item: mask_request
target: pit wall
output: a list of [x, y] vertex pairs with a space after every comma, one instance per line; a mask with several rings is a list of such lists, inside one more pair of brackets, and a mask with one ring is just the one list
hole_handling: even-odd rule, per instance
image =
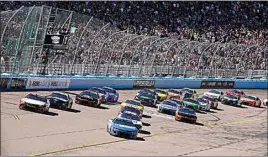
[[268, 89], [268, 83], [267, 79], [259, 80], [261, 79], [241, 79], [207, 78], [167, 78], [169, 77], [161, 78], [154, 77], [150, 78], [126, 77], [122, 77], [90, 76], [51, 76], [29, 75], [15, 75], [1, 74], [1, 78], [0, 85], [1, 91], [9, 91], [32, 90], [80, 90], [87, 89], [91, 87], [97, 87], [108, 86], [117, 89], [123, 89], [146, 88], [186, 88], [184, 87], [196, 89], [203, 88], [214, 89], [233, 89], [231, 88], [240, 89]]

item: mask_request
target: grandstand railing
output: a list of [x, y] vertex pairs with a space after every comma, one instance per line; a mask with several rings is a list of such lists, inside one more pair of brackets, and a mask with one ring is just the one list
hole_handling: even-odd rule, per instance
[[[54, 8], [46, 6], [34, 6], [32, 7], [22, 7], [16, 11], [1, 12], [1, 23], [3, 20], [3, 30], [1, 27], [1, 49], [2, 53], [1, 64], [1, 73], [9, 73], [16, 74], [20, 73], [37, 74], [70, 75], [108, 75], [137, 76], [143, 77], [158, 76], [183, 77], [216, 77], [231, 78], [235, 77], [248, 78], [267, 78], [267, 56], [263, 55], [268, 51], [267, 47], [256, 45], [239, 45], [228, 43], [208, 43], [186, 40], [180, 40], [173, 38], [161, 38], [157, 36], [147, 36], [143, 35], [129, 34], [125, 31], [120, 31], [113, 25], [102, 21], [93, 17], [58, 8]], [[64, 29], [70, 31], [70, 37], [68, 43], [68, 49], [56, 50], [50, 50], [45, 62], [41, 54], [45, 51], [44, 44], [44, 38], [47, 33], [57, 33]], [[249, 57], [253, 51], [255, 53], [253, 57]]]

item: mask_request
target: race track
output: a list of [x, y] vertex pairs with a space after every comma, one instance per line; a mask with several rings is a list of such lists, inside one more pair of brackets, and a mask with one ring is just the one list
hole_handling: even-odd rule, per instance
[[[30, 92], [3, 92], [1, 95], [1, 155], [5, 156], [10, 155], [62, 155], [66, 156], [71, 155], [106, 155], [115, 156], [148, 155], [161, 156], [165, 155], [176, 156], [186, 155], [193, 156], [208, 156], [212, 155], [221, 156], [225, 156], [229, 155], [236, 156], [240, 155], [247, 156], [262, 156], [267, 155], [267, 111], [266, 107], [257, 108], [253, 107], [245, 106], [241, 108], [223, 105], [219, 104], [219, 109], [206, 113], [197, 113], [198, 119], [198, 123], [195, 125], [183, 122], [179, 122], [175, 121], [173, 116], [158, 113], [155, 108], [145, 107], [145, 113], [143, 130], [139, 135], [138, 140], [129, 140], [122, 138], [110, 136], [106, 131], [107, 123], [109, 119], [113, 118], [117, 115], [119, 108], [119, 104], [112, 104], [104, 105], [100, 108], [96, 108], [74, 104], [72, 111], [63, 111], [51, 108], [49, 115], [44, 115], [30, 111], [22, 110], [18, 108], [19, 99]], [[138, 90], [119, 90], [120, 96], [119, 102], [133, 98]], [[267, 91], [263, 90], [245, 90], [246, 93], [259, 96], [262, 100], [267, 97]], [[70, 93], [73, 99], [81, 91], [71, 91]], [[40, 91], [39, 94], [45, 95], [51, 92]], [[199, 94], [207, 90], [197, 90]]]

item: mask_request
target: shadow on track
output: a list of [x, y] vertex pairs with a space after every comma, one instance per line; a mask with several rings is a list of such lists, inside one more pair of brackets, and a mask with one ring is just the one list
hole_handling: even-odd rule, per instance
[[214, 111], [212, 111], [214, 110], [210, 110], [206, 112], [211, 113], [218, 113]]
[[107, 102], [104, 104], [109, 105], [119, 105], [123, 102]]
[[144, 130], [140, 130], [140, 132], [138, 133], [143, 134], [150, 135], [151, 133], [151, 132]]
[[196, 113], [204, 114], [208, 114], [206, 112], [202, 111], [198, 110], [200, 111], [196, 111]]
[[189, 124], [201, 126], [204, 126], [204, 124], [199, 122], [193, 123], [191, 121], [184, 119], [180, 120], [179, 121], [179, 122], [188, 123]]
[[215, 109], [212, 108], [212, 110], [223, 111], [225, 110], [223, 109], [217, 108]]
[[98, 107], [91, 105], [86, 104], [88, 103], [78, 103], [80, 104], [76, 103], [78, 105], [89, 107], [90, 107], [98, 109], [104, 109], [102, 110], [110, 109], [110, 108], [103, 106], [98, 106]]
[[145, 118], [153, 118], [151, 116], [143, 114], [142, 117]]
[[51, 108], [58, 110], [69, 112], [76, 113], [80, 113], [82, 111], [78, 110], [72, 108], [67, 110], [59, 109], [61, 108], [53, 107], [51, 105], [50, 109]]
[[151, 124], [143, 122], [142, 121], [142, 125], [145, 126], [151, 126]]
[[53, 112], [49, 111], [45, 113], [41, 114], [43, 113], [38, 112], [31, 108], [28, 109], [27, 107], [27, 109], [23, 108], [24, 109], [20, 109], [22, 110], [30, 112], [35, 113], [42, 115], [54, 116], [58, 116], [58, 113]]

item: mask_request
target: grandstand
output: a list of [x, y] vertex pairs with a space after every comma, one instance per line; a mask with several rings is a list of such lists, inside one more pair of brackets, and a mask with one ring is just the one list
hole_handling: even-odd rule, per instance
[[[267, 61], [268, 57], [267, 40], [267, 29], [263, 29], [267, 25], [267, 21], [255, 21], [259, 29], [256, 38], [249, 30], [243, 29], [245, 36], [241, 35], [237, 38], [227, 40], [228, 36], [223, 40], [215, 39], [219, 36], [226, 36], [223, 34], [217, 34], [209, 39], [203, 35], [212, 33], [210, 32], [202, 33], [198, 32], [193, 29], [185, 30], [189, 27], [182, 23], [179, 33], [171, 29], [161, 32], [155, 33], [145, 32], [149, 28], [140, 30], [127, 28], [115, 21], [104, 19], [100, 17], [102, 15], [87, 14], [84, 12], [77, 12], [69, 5], [69, 9], [64, 7], [59, 9], [57, 5], [45, 6], [47, 5], [37, 6], [30, 4], [34, 6], [21, 6], [15, 10], [1, 11], [1, 73], [23, 74], [80, 75], [103, 75], [151, 77], [156, 76], [185, 77], [222, 77], [226, 78], [237, 77], [248, 78], [259, 77], [257, 78], [267, 77]], [[263, 12], [267, 14], [268, 7], [261, 4], [258, 15]], [[166, 2], [164, 6], [177, 6], [177, 4], [186, 5], [185, 3], [171, 3]], [[250, 22], [245, 22], [246, 28], [251, 28]], [[106, 2], [112, 4], [123, 5], [119, 2]], [[189, 2], [189, 6], [196, 6]], [[84, 7], [84, 4], [75, 4]], [[195, 30], [201, 30], [197, 26]], [[143, 5], [138, 4], [142, 9]], [[96, 8], [101, 7], [96, 4]], [[135, 6], [134, 1], [132, 6]]]

